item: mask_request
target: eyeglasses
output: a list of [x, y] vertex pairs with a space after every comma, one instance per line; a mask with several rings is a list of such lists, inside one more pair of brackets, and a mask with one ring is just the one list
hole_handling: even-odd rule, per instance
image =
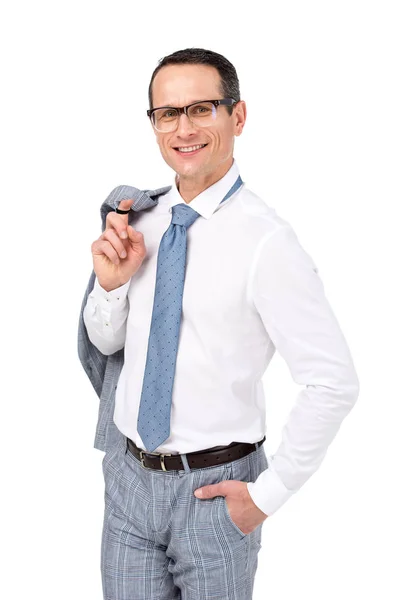
[[152, 124], [157, 131], [162, 132], [172, 132], [177, 128], [180, 117], [183, 112], [192, 123], [201, 127], [213, 125], [217, 117], [217, 107], [220, 105], [233, 106], [239, 102], [232, 98], [224, 98], [222, 99], [201, 101], [182, 107], [175, 107], [167, 106], [155, 108], [147, 110], [147, 114], [150, 119]]

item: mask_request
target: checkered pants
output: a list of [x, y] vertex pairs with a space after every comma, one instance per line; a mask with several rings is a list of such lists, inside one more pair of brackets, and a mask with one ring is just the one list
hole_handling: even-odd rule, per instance
[[255, 481], [260, 473], [268, 467], [263, 445], [245, 457], [218, 466], [190, 469], [183, 454], [184, 469], [167, 471], [148, 469], [127, 449], [126, 436], [121, 436], [121, 441], [104, 455], [103, 470], [105, 482], [105, 508], [101, 550], [101, 570], [104, 600], [251, 600], [261, 541], [262, 524], [249, 534], [244, 534], [231, 519], [224, 495], [208, 499], [197, 499], [193, 493], [196, 488], [226, 480]]

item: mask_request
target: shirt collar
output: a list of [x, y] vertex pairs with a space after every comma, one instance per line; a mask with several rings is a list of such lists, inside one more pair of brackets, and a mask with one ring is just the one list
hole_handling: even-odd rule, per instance
[[[188, 205], [205, 218], [209, 219], [215, 211], [219, 209], [219, 204], [235, 182], [239, 174], [239, 169], [235, 158], [231, 167], [223, 177], [195, 197]], [[176, 174], [171, 189], [168, 195], [169, 199], [169, 212], [172, 213], [172, 206], [185, 202], [178, 190], [176, 184], [178, 177]], [[229, 202], [229, 197], [226, 201]]]

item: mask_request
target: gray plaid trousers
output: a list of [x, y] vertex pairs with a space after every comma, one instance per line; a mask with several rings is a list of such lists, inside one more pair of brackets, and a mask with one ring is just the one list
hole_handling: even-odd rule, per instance
[[262, 522], [251, 534], [244, 534], [231, 519], [224, 495], [208, 499], [199, 499], [194, 496], [194, 489], [226, 480], [254, 481], [268, 466], [263, 444], [245, 457], [224, 464], [191, 470], [187, 463], [186, 455], [182, 455], [185, 469], [169, 471], [146, 469], [127, 448], [125, 435], [120, 441], [105, 454], [102, 465], [105, 484], [105, 508], [101, 547], [101, 570], [104, 600], [251, 600], [261, 541]]

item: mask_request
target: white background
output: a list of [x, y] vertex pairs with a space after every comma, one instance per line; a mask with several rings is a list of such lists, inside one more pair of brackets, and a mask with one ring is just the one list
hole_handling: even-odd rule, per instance
[[[179, 49], [198, 46], [222, 53], [235, 65], [249, 113], [242, 137], [236, 138], [235, 155], [244, 182], [294, 227], [302, 244], [317, 264], [327, 295], [351, 349], [361, 385], [359, 401], [344, 422], [318, 472], [264, 524], [253, 599], [349, 600], [366, 597], [399, 599], [399, 366], [399, 109], [399, 33], [398, 3], [385, 1], [222, 2], [217, 0], [177, 2], [46, 1], [4, 3], [1, 12], [1, 173], [2, 219], [1, 223], [2, 308], [1, 533], [1, 596], [6, 599], [97, 600], [101, 599], [100, 546], [103, 511], [102, 453], [93, 447], [99, 401], [77, 358], [77, 319], [92, 266], [90, 245], [101, 234], [100, 205], [114, 186], [124, 184], [151, 189], [172, 183], [173, 173], [163, 161], [146, 115], [148, 83], [160, 58]], [[299, 390], [278, 353], [264, 377], [267, 400], [267, 454], [277, 449], [283, 424]]]

